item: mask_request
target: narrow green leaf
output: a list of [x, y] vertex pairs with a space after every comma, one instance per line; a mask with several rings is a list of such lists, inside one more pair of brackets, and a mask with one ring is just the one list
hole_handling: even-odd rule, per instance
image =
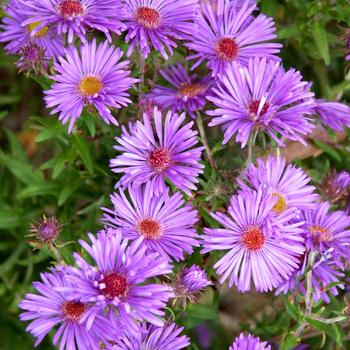
[[298, 344], [299, 339], [293, 334], [291, 332], [284, 337], [283, 338], [279, 345], [279, 350], [290, 350], [297, 346]]
[[62, 189], [62, 185], [60, 184], [49, 182], [41, 182], [43, 183], [32, 185], [30, 185], [22, 190], [18, 195], [18, 198], [21, 199], [37, 196], [52, 195], [57, 196], [58, 192]]
[[91, 156], [91, 154], [88, 143], [82, 138], [78, 135], [74, 135], [73, 138], [75, 147], [76, 145], [77, 153], [79, 154], [87, 169], [91, 175], [93, 172], [93, 160]]
[[313, 141], [316, 146], [323, 151], [333, 158], [338, 162], [341, 162], [341, 157], [337, 151], [332, 147], [329, 145], [318, 140], [314, 139]]
[[310, 325], [319, 330], [326, 333], [329, 336], [334, 339], [336, 343], [340, 346], [342, 346], [343, 342], [343, 335], [340, 327], [336, 324], [327, 324], [307, 317], [306, 320]]
[[77, 190], [77, 189], [82, 183], [83, 182], [79, 179], [76, 181], [74, 181], [67, 184], [63, 189], [60, 194], [58, 198], [58, 205], [61, 206], [65, 203], [67, 199], [71, 196], [73, 192]]
[[324, 24], [320, 22], [315, 22], [312, 27], [311, 29], [314, 40], [317, 47], [326, 65], [330, 65], [330, 58], [329, 45], [327, 37], [327, 33]]

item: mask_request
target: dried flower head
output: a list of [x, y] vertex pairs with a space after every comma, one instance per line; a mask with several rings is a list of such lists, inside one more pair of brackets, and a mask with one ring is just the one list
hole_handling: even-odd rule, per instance
[[30, 228], [30, 232], [29, 236], [34, 237], [41, 243], [52, 243], [56, 240], [59, 235], [61, 231], [62, 225], [60, 225], [57, 219], [52, 215], [48, 218], [44, 214], [42, 219], [37, 223], [32, 224]]

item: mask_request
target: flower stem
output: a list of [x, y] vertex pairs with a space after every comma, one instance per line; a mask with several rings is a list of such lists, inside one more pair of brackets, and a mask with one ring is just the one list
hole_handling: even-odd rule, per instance
[[248, 142], [248, 155], [246, 163], [246, 166], [248, 166], [251, 162], [253, 158], [253, 147], [255, 143], [258, 133], [259, 132], [255, 131], [250, 135]]
[[203, 121], [200, 113], [197, 110], [197, 116], [196, 120], [201, 140], [205, 148], [208, 160], [209, 160], [211, 166], [216, 170], [218, 169], [217, 165], [210, 148], [207, 140], [203, 124]]
[[142, 54], [143, 53], [140, 53], [139, 60], [139, 69], [140, 73], [139, 90], [139, 94], [142, 94], [142, 92], [144, 84], [145, 66], [145, 60]]

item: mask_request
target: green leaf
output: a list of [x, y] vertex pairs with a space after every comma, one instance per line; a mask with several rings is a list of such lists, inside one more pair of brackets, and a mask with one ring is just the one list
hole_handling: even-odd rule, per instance
[[299, 341], [298, 337], [291, 333], [289, 333], [282, 339], [279, 345], [279, 350], [290, 350], [297, 346]]
[[91, 136], [94, 137], [96, 134], [96, 129], [95, 118], [91, 114], [84, 110], [82, 114], [82, 119], [88, 128]]
[[61, 124], [58, 120], [51, 118], [49, 119], [44, 120], [46, 121], [41, 121], [41, 122], [44, 126], [36, 138], [36, 142], [38, 143], [46, 141], [55, 138], [60, 135], [65, 134], [67, 133], [66, 128], [67, 130], [67, 127]]
[[341, 162], [341, 157], [337, 151], [331, 146], [318, 140], [314, 139], [313, 141], [316, 146], [323, 151], [333, 158], [338, 162]]
[[330, 65], [330, 58], [329, 45], [327, 37], [327, 33], [324, 24], [320, 22], [315, 22], [312, 27], [311, 30], [315, 43], [326, 65]]
[[93, 172], [93, 160], [91, 156], [91, 152], [88, 144], [84, 139], [77, 135], [73, 135], [73, 141], [78, 153], [80, 156], [88, 171], [92, 174]]
[[20, 225], [21, 216], [13, 209], [0, 209], [0, 229], [6, 229], [6, 230], [17, 227]]
[[187, 311], [189, 315], [189, 317], [191, 317], [203, 320], [208, 320], [217, 321], [219, 320], [219, 316], [217, 310], [216, 310], [211, 306], [200, 304], [190, 304], [187, 309]]
[[66, 185], [61, 192], [58, 198], [58, 205], [61, 206], [62, 206], [71, 195], [82, 183], [83, 182], [79, 179], [75, 181], [73, 181], [71, 182]]
[[27, 155], [20, 142], [18, 138], [10, 129], [4, 128], [4, 130], [6, 134], [10, 144], [11, 152], [12, 156], [14, 156], [19, 161], [27, 161]]
[[325, 333], [329, 336], [334, 339], [336, 343], [340, 346], [342, 346], [343, 342], [343, 336], [341, 328], [336, 324], [326, 324], [322, 322], [307, 317], [306, 320], [309, 324], [320, 331]]
[[25, 188], [21, 191], [19, 193], [17, 198], [22, 199], [37, 196], [52, 195], [57, 196], [57, 193], [62, 189], [62, 185], [60, 184], [55, 183], [51, 182], [41, 182], [43, 183], [31, 185]]
[[295, 320], [298, 321], [301, 319], [301, 315], [299, 310], [297, 306], [289, 301], [288, 296], [284, 296], [284, 301], [286, 309], [286, 310], [291, 317]]

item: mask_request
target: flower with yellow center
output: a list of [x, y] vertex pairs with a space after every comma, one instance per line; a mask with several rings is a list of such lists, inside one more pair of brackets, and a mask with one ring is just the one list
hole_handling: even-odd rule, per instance
[[[49, 29], [49, 27], [47, 26], [45, 26], [39, 30], [34, 36], [36, 38], [40, 38], [46, 35]], [[36, 21], [38, 22], [29, 23], [27, 27], [30, 32], [31, 32], [38, 27], [41, 23], [41, 21]]]
[[82, 78], [80, 82], [79, 87], [80, 94], [84, 97], [91, 97], [98, 93], [102, 90], [103, 86], [103, 85], [100, 79], [96, 77], [92, 76], [89, 76]]

